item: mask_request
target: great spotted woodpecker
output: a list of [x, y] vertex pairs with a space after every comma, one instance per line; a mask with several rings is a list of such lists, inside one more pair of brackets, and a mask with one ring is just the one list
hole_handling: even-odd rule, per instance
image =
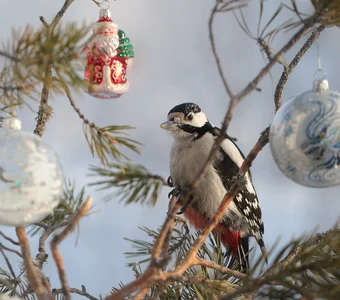
[[[198, 105], [193, 103], [184, 103], [174, 107], [169, 111], [166, 122], [161, 124], [161, 128], [166, 129], [173, 137], [173, 143], [170, 156], [170, 178], [176, 191], [186, 191], [198, 174], [206, 160], [215, 141], [217, 128], [212, 125]], [[202, 230], [215, 213], [237, 174], [244, 160], [244, 156], [233, 140], [225, 133], [225, 137], [217, 154], [197, 188], [193, 192], [190, 200], [184, 210], [184, 215], [191, 224], [198, 230]], [[226, 247], [231, 249], [234, 255], [238, 255], [243, 269], [247, 269], [248, 265], [249, 237], [254, 236], [263, 253], [266, 253], [263, 239], [264, 227], [260, 205], [252, 181], [249, 170], [245, 175], [243, 188], [238, 193], [226, 210], [223, 218], [213, 232], [220, 234], [221, 240]]]

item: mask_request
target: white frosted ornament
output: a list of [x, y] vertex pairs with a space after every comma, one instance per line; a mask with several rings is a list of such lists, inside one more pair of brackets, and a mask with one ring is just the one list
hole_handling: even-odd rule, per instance
[[61, 165], [55, 152], [38, 136], [31, 133], [19, 131], [18, 124], [19, 120], [15, 118], [10, 118], [4, 122], [3, 126], [8, 127], [1, 130], [0, 135], [0, 224], [5, 225], [20, 226], [24, 226], [41, 220], [53, 212], [59, 203], [63, 194], [63, 188], [64, 178]]
[[328, 81], [323, 78], [315, 81], [312, 89], [290, 99], [280, 107], [274, 118], [270, 128], [270, 146], [274, 159], [278, 166], [284, 174], [295, 182], [302, 185], [310, 187], [328, 187], [340, 185], [340, 92], [329, 90], [328, 85]]

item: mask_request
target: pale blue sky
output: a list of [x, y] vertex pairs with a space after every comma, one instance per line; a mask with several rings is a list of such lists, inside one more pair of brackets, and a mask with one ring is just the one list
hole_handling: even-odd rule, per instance
[[[176, 104], [189, 101], [200, 105], [213, 124], [219, 125], [227, 107], [228, 100], [219, 77], [208, 39], [208, 19], [214, 1], [194, 0], [157, 1], [153, 0], [111, 1], [112, 17], [130, 38], [135, 48], [136, 58], [128, 74], [131, 87], [129, 93], [116, 100], [99, 100], [84, 94], [76, 100], [86, 117], [101, 126], [128, 124], [137, 127], [130, 135], [144, 144], [141, 156], [132, 155], [136, 162], [144, 164], [151, 171], [167, 177], [171, 137], [158, 127], [165, 119], [168, 111]], [[130, 245], [123, 237], [142, 239], [138, 226], [157, 227], [161, 225], [166, 213], [168, 201], [167, 197], [168, 189], [164, 190], [157, 206], [153, 208], [136, 205], [125, 206], [115, 201], [104, 203], [102, 199], [104, 194], [89, 188], [86, 192], [93, 196], [97, 213], [81, 221], [79, 240], [75, 248], [76, 234], [70, 235], [61, 247], [70, 286], [78, 288], [83, 283], [91, 295], [108, 294], [112, 286], [117, 286], [119, 281], [127, 282], [134, 278], [132, 271], [125, 267], [124, 252], [130, 250]], [[339, 216], [340, 208], [339, 187], [326, 189], [314, 189], [302, 187], [286, 179], [274, 164], [268, 145], [254, 163], [252, 169], [254, 183], [261, 203], [265, 226], [265, 241], [269, 249], [280, 235], [283, 242], [304, 232], [312, 231], [317, 225], [322, 232], [334, 225]], [[89, 163], [99, 165], [99, 160], [92, 158], [82, 132], [82, 124], [65, 97], [57, 97], [50, 102], [54, 109], [53, 119], [48, 123], [44, 138], [60, 155], [67, 178], [75, 178], [78, 189], [91, 180], [87, 176]], [[221, 60], [233, 91], [238, 92], [254, 77], [263, 65], [264, 61], [257, 45], [240, 30], [232, 14], [220, 14], [216, 19], [214, 29]], [[270, 124], [274, 111], [273, 98], [276, 83], [283, 68], [277, 65], [272, 71], [273, 81], [268, 76], [260, 83], [261, 93], [255, 91], [243, 101], [236, 110], [229, 132], [231, 136], [236, 136], [240, 147], [246, 154], [258, 139], [260, 132]], [[23, 27], [27, 23], [40, 26], [39, 16], [43, 15], [49, 22], [62, 5], [63, 1], [29, 0], [24, 1], [2, 0], [0, 40], [10, 37], [11, 28]], [[331, 89], [340, 90], [339, 64], [339, 28], [325, 30], [320, 40], [320, 46], [323, 68], [327, 73]], [[312, 87], [313, 75], [317, 67], [316, 51], [314, 46], [305, 56], [290, 78], [283, 93], [285, 100]], [[99, 9], [89, 0], [75, 0], [62, 21], [96, 21]], [[252, 5], [244, 12], [250, 25], [256, 28], [258, 11], [258, 1], [251, 1]], [[53, 287], [60, 287], [54, 261], [50, 260], [44, 268], [46, 275], [51, 277]], [[33, 131], [35, 115], [25, 110], [21, 113], [24, 130]], [[267, 21], [280, 1], [266, 1], [265, 17]], [[272, 47], [279, 48], [292, 32], [280, 35]], [[298, 0], [299, 4], [304, 11], [311, 12], [310, 0]], [[290, 60], [301, 46], [300, 42], [287, 56]], [[37, 251], [37, 240], [32, 239], [32, 252], [35, 257]], [[0, 229], [13, 235], [14, 229], [5, 227]]]

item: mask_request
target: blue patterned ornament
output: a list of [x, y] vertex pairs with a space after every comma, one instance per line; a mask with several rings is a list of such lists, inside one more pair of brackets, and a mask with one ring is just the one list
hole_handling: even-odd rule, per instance
[[315, 81], [312, 89], [290, 99], [280, 107], [274, 118], [270, 128], [270, 146], [274, 159], [278, 166], [285, 175], [296, 183], [306, 186], [319, 188], [340, 185], [340, 92], [329, 90], [328, 85], [328, 81], [323, 78]]

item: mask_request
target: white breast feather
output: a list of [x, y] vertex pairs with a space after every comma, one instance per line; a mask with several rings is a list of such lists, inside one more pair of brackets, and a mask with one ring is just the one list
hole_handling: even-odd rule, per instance
[[[214, 137], [210, 134], [205, 134], [204, 136], [192, 143], [193, 138], [191, 137], [186, 139], [174, 140], [173, 146], [171, 151], [170, 168], [170, 173], [175, 187], [182, 189], [188, 188], [202, 168], [209, 154], [214, 142]], [[227, 191], [213, 166], [211, 165], [196, 190], [194, 200], [200, 207], [202, 211], [206, 213], [208, 217], [212, 217], [217, 210]], [[231, 202], [228, 209], [240, 214], [235, 204]]]

